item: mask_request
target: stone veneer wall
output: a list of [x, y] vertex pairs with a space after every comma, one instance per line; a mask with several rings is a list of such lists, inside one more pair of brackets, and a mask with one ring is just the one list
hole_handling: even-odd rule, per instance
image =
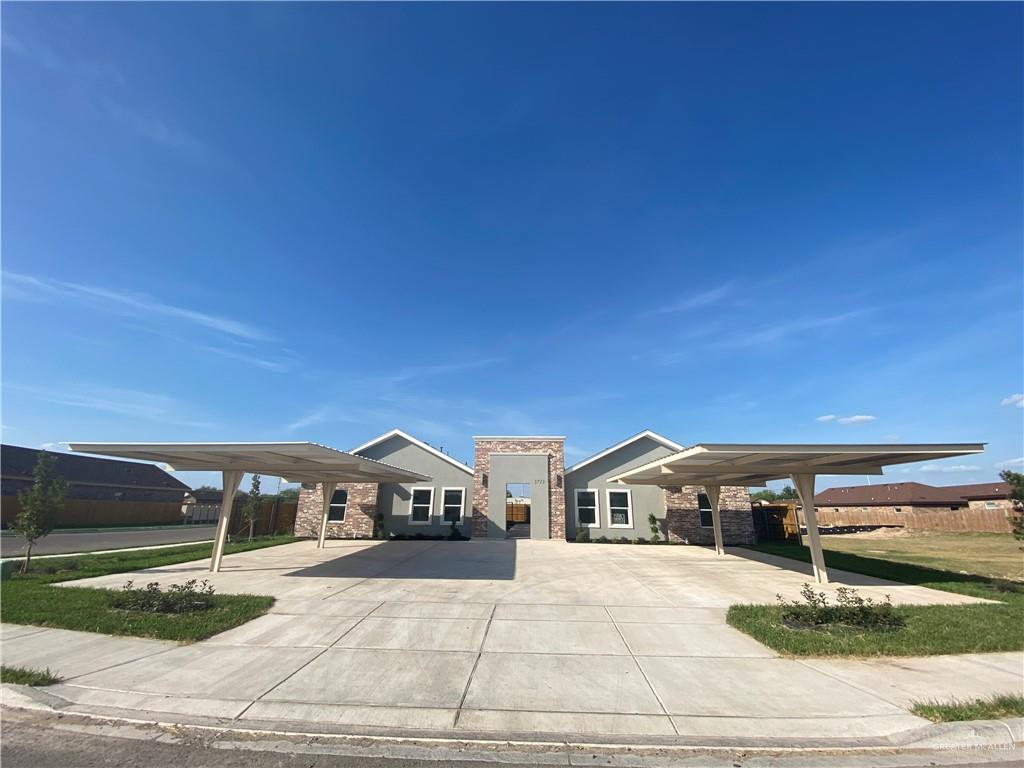
[[[714, 544], [714, 529], [701, 527], [697, 496], [704, 490], [699, 485], [665, 488], [666, 514], [666, 524], [669, 541], [686, 541], [691, 544]], [[749, 491], [744, 487], [721, 487], [720, 514], [724, 545], [734, 545], [754, 543], [754, 530]]]
[[[377, 501], [378, 485], [374, 483], [342, 483], [337, 486], [348, 490], [348, 497], [345, 520], [340, 522], [328, 522], [326, 537], [334, 539], [357, 538], [371, 538], [373, 534], [374, 519], [377, 511]], [[311, 484], [304, 483], [300, 491], [295, 523], [295, 535], [317, 538], [322, 517], [323, 499], [322, 487], [319, 483]]]
[[485, 537], [487, 533], [488, 488], [484, 486], [483, 475], [490, 473], [490, 453], [514, 454], [535, 453], [548, 453], [549, 531], [550, 538], [554, 540], [565, 540], [564, 442], [560, 440], [513, 439], [475, 440], [474, 471], [474, 486], [472, 510], [472, 536]]

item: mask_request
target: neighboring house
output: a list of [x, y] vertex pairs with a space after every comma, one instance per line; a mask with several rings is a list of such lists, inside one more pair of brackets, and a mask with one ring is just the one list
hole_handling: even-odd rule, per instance
[[820, 525], [899, 525], [914, 529], [989, 532], [1010, 532], [1013, 510], [1010, 485], [1000, 482], [938, 487], [916, 482], [907, 482], [832, 488], [819, 493], [814, 497]]
[[[414, 485], [344, 484], [335, 491], [330, 508], [327, 536], [333, 538], [370, 537], [378, 514], [388, 534], [445, 535], [454, 519], [465, 536], [505, 538], [514, 524], [516, 534], [536, 539], [575, 539], [578, 527], [585, 527], [592, 538], [651, 539], [650, 514], [655, 514], [661, 538], [698, 544], [714, 543], [711, 508], [703, 489], [620, 485], [606, 482], [611, 476], [682, 450], [680, 444], [647, 430], [564, 469], [564, 437], [539, 436], [484, 436], [475, 438], [475, 467], [469, 467], [397, 428], [354, 449], [354, 453], [431, 476], [431, 481]], [[746, 488], [722, 488], [721, 509], [725, 544], [747, 543], [754, 539], [749, 494]], [[322, 497], [319, 487], [310, 483], [301, 490], [296, 535], [317, 536], [322, 513]]]
[[[105, 525], [179, 522], [184, 495], [191, 489], [155, 464], [85, 456], [55, 451], [51, 451], [55, 461], [55, 473], [68, 482], [68, 489], [64, 508], [58, 516], [57, 526]], [[0, 448], [0, 491], [5, 525], [20, 511], [17, 493], [32, 486], [33, 471], [41, 450], [3, 444]]]

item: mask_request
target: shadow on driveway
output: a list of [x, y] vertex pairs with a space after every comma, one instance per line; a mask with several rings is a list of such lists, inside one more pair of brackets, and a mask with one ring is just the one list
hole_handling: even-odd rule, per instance
[[515, 580], [517, 542], [513, 540], [493, 541], [429, 542], [389, 541], [355, 551], [318, 564], [286, 573], [291, 577], [338, 578], [425, 579], [450, 580]]

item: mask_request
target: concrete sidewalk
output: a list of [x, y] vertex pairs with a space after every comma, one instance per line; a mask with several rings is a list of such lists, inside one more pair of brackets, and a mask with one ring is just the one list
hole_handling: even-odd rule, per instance
[[[219, 591], [273, 594], [279, 598], [270, 614], [198, 644], [186, 645], [7, 625], [2, 630], [4, 663], [54, 670], [66, 680], [44, 690], [69, 711], [116, 716], [147, 713], [149, 718], [194, 723], [218, 722], [306, 732], [427, 735], [461, 738], [565, 739], [672, 744], [879, 744], [928, 724], [906, 711], [911, 701], [1021, 691], [1024, 655], [1017, 653], [877, 660], [785, 659], [724, 623], [726, 606], [735, 602], [773, 602], [775, 593], [795, 594], [807, 576], [772, 564], [685, 547], [574, 546], [560, 543], [524, 542], [329, 542], [325, 551], [305, 542], [230, 556], [222, 573], [210, 576]], [[169, 583], [206, 575], [204, 561], [73, 583], [116, 587], [133, 578]], [[960, 602], [968, 597], [853, 577], [865, 594], [888, 592], [901, 602]]]

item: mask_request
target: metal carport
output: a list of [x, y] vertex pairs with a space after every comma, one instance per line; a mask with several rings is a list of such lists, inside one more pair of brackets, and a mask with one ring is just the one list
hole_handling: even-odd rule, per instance
[[669, 487], [682, 486], [703, 486], [711, 503], [716, 551], [724, 555], [719, 504], [721, 486], [764, 486], [768, 480], [791, 479], [800, 498], [807, 528], [815, 579], [826, 584], [828, 579], [822, 551], [813, 499], [816, 475], [881, 475], [885, 466], [974, 454], [984, 451], [984, 444], [966, 444], [700, 444], [609, 478], [611, 482]]
[[220, 570], [233, 501], [245, 472], [280, 477], [287, 482], [320, 483], [323, 493], [323, 509], [318, 541], [318, 548], [324, 547], [330, 500], [338, 483], [354, 482], [367, 483], [408, 483], [429, 480], [428, 476], [318, 444], [305, 442], [195, 443], [69, 443], [71, 451], [167, 464], [172, 471], [218, 471], [222, 473], [223, 495], [210, 567], [213, 572]]

